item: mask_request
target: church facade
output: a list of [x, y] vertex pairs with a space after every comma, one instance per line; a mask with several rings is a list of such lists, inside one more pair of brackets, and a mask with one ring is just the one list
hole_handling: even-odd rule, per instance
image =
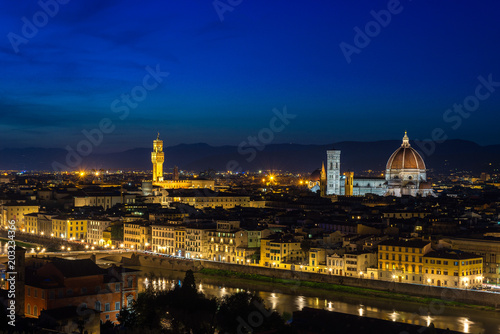
[[383, 196], [395, 196], [400, 197], [404, 195], [415, 196], [435, 196], [430, 184], [427, 182], [426, 169], [425, 163], [419, 153], [411, 147], [406, 131], [401, 146], [390, 156], [386, 165], [385, 177], [354, 177], [352, 172], [347, 172], [342, 175], [340, 171], [340, 150], [327, 150], [326, 181], [326, 195], [336, 195], [363, 196], [367, 194], [373, 194]]

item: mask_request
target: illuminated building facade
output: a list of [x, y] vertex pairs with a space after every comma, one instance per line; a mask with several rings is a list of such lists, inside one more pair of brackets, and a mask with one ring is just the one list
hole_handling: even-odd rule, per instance
[[89, 219], [87, 227], [87, 243], [103, 246], [106, 244], [103, 234], [106, 229], [111, 225], [111, 220], [104, 218], [99, 219]]
[[289, 238], [261, 238], [261, 249], [260, 266], [290, 269], [291, 263], [297, 263], [304, 260], [305, 255], [301, 247], [301, 243], [297, 240]]
[[483, 258], [475, 254], [451, 250], [443, 250], [441, 251], [432, 251], [423, 256], [424, 260], [423, 264], [425, 276], [425, 283], [429, 285], [466, 289], [471, 288], [478, 288], [482, 286], [483, 280]]
[[83, 219], [75, 217], [69, 216], [56, 216], [51, 219], [52, 223], [52, 233], [54, 237], [61, 238], [68, 240], [86, 240], [87, 236], [87, 229], [88, 219]]
[[395, 196], [400, 197], [404, 195], [417, 196], [435, 196], [431, 186], [427, 181], [425, 164], [419, 153], [411, 147], [406, 131], [405, 133], [402, 144], [390, 157], [386, 165], [386, 170], [385, 177], [355, 177], [351, 174], [340, 175], [340, 150], [327, 150], [327, 184], [326, 195], [347, 195], [362, 196], [369, 194]]
[[163, 141], [159, 139], [159, 132], [157, 139], [153, 141], [153, 151], [151, 154], [151, 159], [153, 167], [153, 172], [152, 179], [153, 185], [162, 187], [166, 189], [192, 189], [205, 188], [214, 190], [215, 185], [215, 181], [211, 180], [195, 179], [187, 179], [179, 180], [179, 170], [175, 165], [173, 176], [173, 180], [164, 180], [163, 171], [163, 166], [165, 159], [163, 148]]
[[14, 220], [16, 228], [22, 231], [23, 229], [26, 230], [26, 226], [25, 215], [31, 213], [40, 211], [38, 205], [23, 203], [9, 203], [7, 204], [3, 204], [1, 210], [2, 226], [8, 226], [8, 222]]
[[137, 249], [138, 250], [145, 250], [150, 249], [152, 240], [152, 228], [150, 223], [146, 221], [137, 221], [135, 222], [128, 222], [124, 224], [124, 244], [125, 248]]
[[379, 279], [387, 281], [394, 281], [399, 282], [424, 284], [424, 277], [423, 256], [432, 250], [430, 241], [416, 240], [389, 240], [381, 242], [378, 246], [378, 255]]

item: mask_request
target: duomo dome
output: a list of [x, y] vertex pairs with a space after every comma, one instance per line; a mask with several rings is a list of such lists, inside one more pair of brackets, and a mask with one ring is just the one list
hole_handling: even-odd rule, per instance
[[422, 158], [418, 152], [410, 146], [409, 141], [410, 140], [405, 132], [405, 136], [403, 139], [403, 144], [392, 154], [387, 163], [386, 169], [389, 170], [413, 169], [426, 170], [425, 164]]
[[416, 150], [411, 147], [406, 131], [405, 133], [402, 144], [390, 157], [386, 166], [386, 179], [388, 186], [388, 190], [387, 195], [399, 196], [404, 195], [409, 195], [413, 196], [420, 195], [426, 196], [433, 190], [428, 186], [426, 178], [426, 166], [421, 156]]

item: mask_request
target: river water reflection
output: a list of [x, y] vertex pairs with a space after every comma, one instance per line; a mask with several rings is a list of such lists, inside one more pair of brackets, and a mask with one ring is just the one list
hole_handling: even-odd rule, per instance
[[[360, 296], [343, 294], [337, 297], [330, 292], [328, 297], [321, 296], [322, 291], [318, 289], [317, 296], [311, 296], [310, 290], [308, 296], [302, 295], [299, 287], [294, 293], [277, 291], [271, 292], [268, 286], [258, 287], [258, 283], [252, 283], [250, 288], [240, 281], [233, 282], [225, 278], [201, 276], [195, 275], [199, 291], [203, 292], [206, 296], [219, 298], [242, 291], [256, 291], [265, 302], [267, 306], [282, 314], [286, 312], [290, 314], [305, 307], [321, 309], [381, 319], [424, 326], [428, 326], [431, 322], [438, 328], [453, 330], [466, 333], [493, 334], [500, 334], [500, 313], [496, 312], [450, 307], [437, 304], [430, 305], [399, 301], [391, 301]], [[142, 271], [139, 280], [140, 292], [150, 285], [157, 289], [164, 290], [169, 290], [180, 284], [184, 276], [182, 272], [141, 267], [131, 267]]]

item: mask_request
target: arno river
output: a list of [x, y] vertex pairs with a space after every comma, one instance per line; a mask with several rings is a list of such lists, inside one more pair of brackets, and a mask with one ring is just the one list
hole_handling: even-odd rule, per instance
[[[222, 277], [201, 276], [195, 273], [196, 282], [200, 291], [208, 297], [220, 297], [242, 291], [257, 291], [258, 295], [262, 298], [267, 306], [282, 314], [286, 312], [290, 314], [305, 307], [324, 309], [333, 311], [425, 326], [432, 322], [436, 327], [468, 333], [500, 334], [500, 312], [485, 311], [463, 308], [458, 308], [436, 304], [427, 305], [422, 303], [418, 303], [381, 299], [309, 289], [305, 293], [301, 293], [301, 287], [292, 287], [286, 291], [272, 291], [271, 285], [247, 281], [229, 279]], [[138, 282], [141, 292], [149, 285], [161, 289], [171, 289], [182, 281], [184, 273], [175, 271], [143, 267], [131, 267], [142, 271]]]

